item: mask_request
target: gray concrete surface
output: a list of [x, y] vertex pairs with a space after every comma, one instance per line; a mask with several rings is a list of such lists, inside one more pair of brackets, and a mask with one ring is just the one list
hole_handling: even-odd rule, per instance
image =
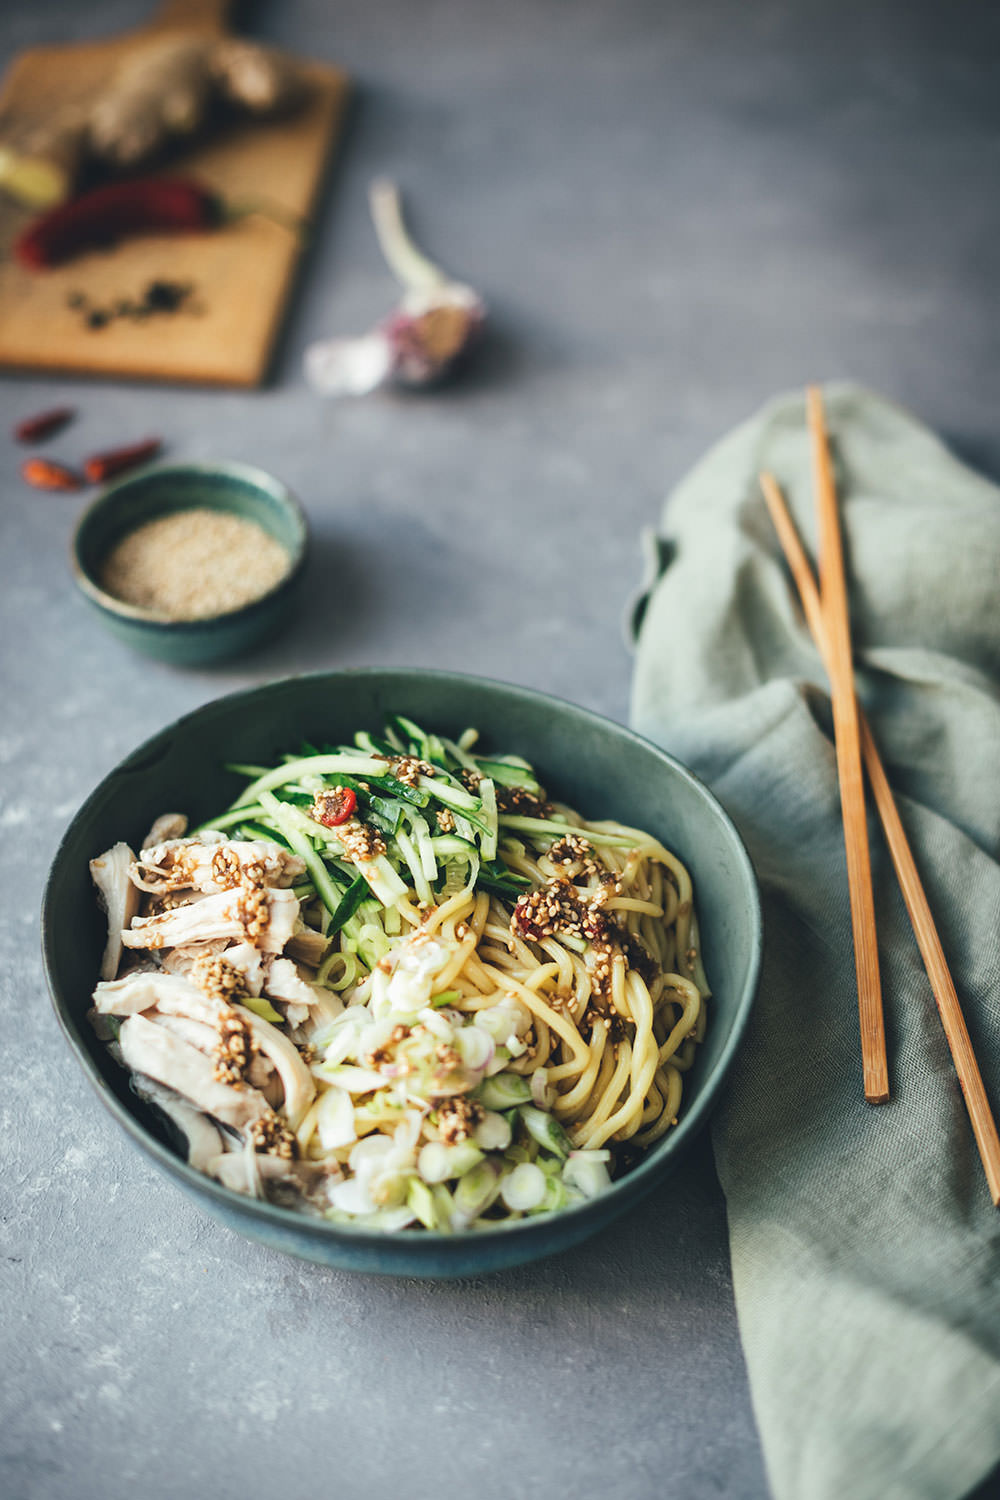
[[[637, 537], [672, 482], [712, 441], [774, 391], [814, 377], [853, 375], [910, 405], [986, 468], [1000, 469], [997, 429], [1000, 100], [995, 83], [1000, 11], [980, 4], [720, 0], [481, 4], [275, 0], [247, 12], [251, 30], [349, 65], [362, 89], [269, 388], [248, 394], [6, 377], [0, 385], [2, 623], [0, 989], [4, 1033], [0, 1493], [11, 1500], [339, 1495], [424, 1500], [470, 1490], [487, 1500], [766, 1496], [729, 1282], [724, 1209], [707, 1145], [649, 1205], [572, 1255], [481, 1281], [438, 1286], [333, 1274], [257, 1249], [209, 1222], [129, 1148], [79, 1075], [50, 1015], [38, 959], [37, 916], [42, 878], [61, 830], [88, 790], [129, 748], [178, 714], [228, 689], [301, 668], [378, 663], [468, 668], [551, 691], [624, 719], [630, 667], [618, 622], [638, 572]], [[81, 408], [66, 453], [159, 431], [174, 458], [240, 457], [276, 472], [300, 493], [315, 531], [306, 605], [287, 634], [251, 659], [213, 671], [179, 672], [126, 655], [83, 610], [67, 577], [66, 545], [82, 502], [24, 490], [8, 433], [13, 418], [65, 399]], [[477, 369], [454, 392], [327, 405], [304, 387], [300, 354], [314, 335], [363, 329], [392, 296], [365, 214], [365, 185], [379, 171], [403, 182], [423, 241], [490, 298], [496, 332]], [[0, 14], [0, 60], [28, 43], [121, 29], [140, 15], [138, 0], [9, 0]]]

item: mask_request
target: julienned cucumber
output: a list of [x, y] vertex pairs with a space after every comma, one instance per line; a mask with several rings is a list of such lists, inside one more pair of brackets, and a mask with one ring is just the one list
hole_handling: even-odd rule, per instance
[[[234, 760], [226, 769], [250, 779], [231, 807], [201, 826], [235, 831], [245, 837], [276, 840], [304, 858], [308, 871], [299, 888], [311, 889], [327, 909], [324, 929], [329, 936], [352, 924], [365, 902], [389, 912], [410, 889], [423, 906], [441, 902], [462, 889], [481, 889], [513, 903], [533, 882], [507, 865], [499, 838], [503, 829], [530, 831], [545, 844], [569, 829], [556, 819], [508, 817], [498, 811], [496, 786], [518, 787], [535, 794], [542, 792], [529, 764], [516, 756], [475, 756], [475, 734], [469, 731], [454, 740], [428, 732], [405, 715], [391, 715], [381, 735], [359, 730], [352, 745], [302, 744], [301, 751], [270, 767]], [[351, 791], [356, 800], [342, 827], [332, 820], [322, 824], [310, 815], [315, 796], [339, 787]], [[506, 1101], [508, 1105], [525, 1102], [519, 1095]], [[611, 834], [606, 843], [625, 842]]]

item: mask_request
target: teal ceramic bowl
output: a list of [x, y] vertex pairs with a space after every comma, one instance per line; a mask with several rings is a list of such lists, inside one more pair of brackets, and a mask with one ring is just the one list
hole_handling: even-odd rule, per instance
[[[55, 1009], [69, 1044], [101, 1099], [134, 1142], [207, 1212], [253, 1240], [312, 1261], [352, 1270], [433, 1277], [480, 1274], [570, 1247], [616, 1218], [661, 1184], [701, 1130], [723, 1087], [751, 1012], [761, 957], [761, 919], [756, 879], [746, 850], [726, 813], [701, 782], [672, 758], [631, 732], [594, 714], [535, 692], [487, 680], [432, 671], [371, 669], [297, 677], [222, 698], [181, 719], [141, 746], [105, 778], [75, 816], [56, 855], [45, 892], [42, 923], [45, 967]], [[332, 1223], [240, 1196], [192, 1169], [177, 1155], [159, 1120], [130, 1090], [127, 1076], [96, 1039], [86, 1018], [106, 933], [88, 874], [88, 862], [120, 838], [136, 846], [155, 816], [167, 810], [185, 810], [196, 824], [233, 799], [242, 783], [222, 768], [228, 760], [267, 762], [303, 740], [343, 742], [358, 728], [381, 729], [387, 712], [402, 713], [451, 736], [475, 725], [487, 747], [527, 756], [550, 791], [592, 818], [611, 817], [649, 829], [680, 855], [692, 872], [706, 966], [713, 989], [706, 1038], [686, 1082], [679, 1123], [639, 1164], [600, 1197], [562, 1212], [463, 1237], [409, 1229], [392, 1235]]]
[[[108, 630], [133, 649], [176, 665], [197, 665], [236, 656], [278, 632], [284, 622], [303, 571], [307, 545], [307, 524], [300, 506], [283, 484], [260, 469], [234, 462], [160, 465], [138, 471], [105, 489], [81, 517], [73, 540], [72, 565], [78, 588]], [[288, 555], [288, 570], [273, 589], [244, 607], [203, 619], [176, 622], [124, 602], [105, 591], [99, 582], [102, 563], [116, 543], [128, 532], [149, 521], [195, 507], [230, 513], [257, 523], [280, 543]]]

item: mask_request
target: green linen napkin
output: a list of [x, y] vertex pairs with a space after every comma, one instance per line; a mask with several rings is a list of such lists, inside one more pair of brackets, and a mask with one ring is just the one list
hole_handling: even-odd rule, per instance
[[[826, 684], [757, 485], [759, 469], [775, 471], [813, 558], [815, 531], [804, 399], [780, 398], [722, 441], [679, 485], [665, 508], [654, 574], [635, 614], [634, 726], [700, 772], [731, 813], [749, 846], [763, 890], [766, 956], [756, 1013], [712, 1137], [727, 1202], [736, 1305], [769, 1478], [777, 1500], [955, 1500], [1000, 1460], [1000, 1217], [990, 1198], [933, 998], [875, 819], [870, 824], [893, 1099], [881, 1108], [864, 1104], [846, 869]], [[1000, 490], [963, 466], [914, 418], [870, 392], [840, 384], [825, 392], [842, 510], [859, 685], [931, 903], [995, 1112], [1000, 1108]]]

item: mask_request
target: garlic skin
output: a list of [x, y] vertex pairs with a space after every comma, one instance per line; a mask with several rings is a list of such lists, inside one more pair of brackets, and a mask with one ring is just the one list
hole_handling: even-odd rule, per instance
[[403, 223], [398, 190], [394, 184], [379, 179], [370, 188], [370, 203], [375, 229], [384, 257], [405, 291], [396, 309], [364, 336], [317, 341], [305, 351], [305, 374], [312, 388], [327, 396], [362, 395], [389, 383], [418, 388], [433, 385], [451, 374], [481, 330], [487, 316], [484, 302], [470, 286], [452, 280], [416, 248]]

